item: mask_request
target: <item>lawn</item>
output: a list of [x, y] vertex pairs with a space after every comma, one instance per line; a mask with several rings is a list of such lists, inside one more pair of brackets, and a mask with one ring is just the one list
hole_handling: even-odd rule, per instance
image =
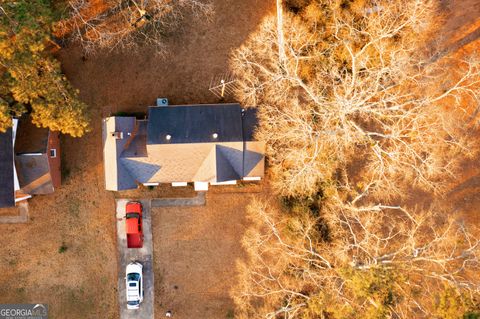
[[245, 257], [240, 241], [248, 224], [245, 215], [245, 209], [251, 199], [251, 195], [240, 193], [212, 193], [207, 196], [206, 206], [196, 207], [176, 207], [154, 208], [152, 212], [152, 228], [154, 240], [155, 304], [155, 311], [157, 318], [169, 310], [173, 312], [176, 318], [184, 319], [197, 318], [227, 318], [233, 314], [233, 303], [230, 297], [229, 292], [236, 282], [236, 262]]

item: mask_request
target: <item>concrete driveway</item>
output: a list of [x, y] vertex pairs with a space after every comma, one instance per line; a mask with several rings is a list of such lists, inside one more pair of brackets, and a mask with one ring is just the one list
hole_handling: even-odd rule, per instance
[[[120, 313], [120, 319], [154, 319], [154, 281], [153, 266], [153, 246], [151, 220], [151, 213], [150, 200], [141, 200], [143, 208], [143, 220], [144, 242], [143, 247], [139, 249], [131, 249], [127, 248], [125, 229], [125, 206], [129, 199], [117, 199], [116, 204], [117, 248], [119, 257], [118, 280], [118, 286]], [[126, 265], [132, 261], [139, 261], [143, 264], [144, 288], [144, 299], [138, 310], [128, 310], [126, 306], [126, 292], [125, 273]]]

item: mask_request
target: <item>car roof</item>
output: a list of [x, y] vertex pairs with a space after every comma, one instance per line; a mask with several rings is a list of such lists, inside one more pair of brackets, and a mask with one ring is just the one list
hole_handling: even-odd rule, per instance
[[132, 262], [133, 263], [128, 264], [126, 268], [126, 272], [127, 274], [132, 273], [137, 273], [142, 274], [142, 271], [143, 267], [140, 263], [136, 263]]

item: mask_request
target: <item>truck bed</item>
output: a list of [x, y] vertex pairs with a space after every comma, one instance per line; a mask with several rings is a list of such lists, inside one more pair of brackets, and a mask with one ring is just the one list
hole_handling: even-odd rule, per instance
[[142, 235], [138, 234], [127, 234], [127, 247], [130, 248], [142, 248], [143, 246], [143, 240]]

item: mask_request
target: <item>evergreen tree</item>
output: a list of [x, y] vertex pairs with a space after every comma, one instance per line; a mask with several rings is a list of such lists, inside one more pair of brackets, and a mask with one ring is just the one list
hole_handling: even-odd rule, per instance
[[11, 117], [20, 115], [30, 110], [33, 123], [40, 127], [44, 127], [77, 137], [82, 136], [88, 129], [88, 118], [86, 114], [86, 105], [78, 99], [78, 92], [72, 88], [65, 76], [61, 72], [60, 64], [48, 50], [48, 44], [52, 43], [51, 34], [51, 27], [54, 20], [50, 2], [46, 0], [29, 1], [25, 0], [16, 1], [0, 0], [0, 131], [4, 131], [11, 126]]

